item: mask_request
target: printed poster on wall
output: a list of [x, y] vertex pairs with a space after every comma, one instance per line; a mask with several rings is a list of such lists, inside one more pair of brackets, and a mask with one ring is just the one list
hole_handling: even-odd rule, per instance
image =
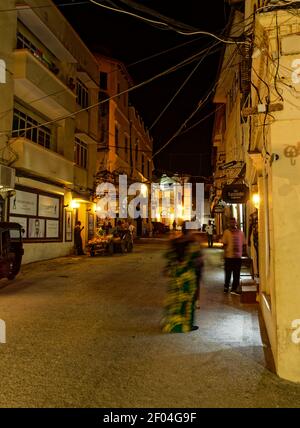
[[19, 224], [23, 227], [22, 228], [24, 231], [21, 232], [22, 238], [27, 238], [27, 218], [21, 217], [19, 217], [11, 216], [9, 219], [10, 222], [14, 222]]
[[60, 202], [59, 198], [55, 198], [47, 196], [41, 195], [39, 195], [38, 215], [42, 217], [59, 218], [59, 202]]
[[37, 194], [29, 192], [19, 190], [15, 190], [16, 194], [10, 199], [10, 214], [32, 215], [35, 216], [37, 215]]
[[72, 241], [72, 212], [68, 211], [66, 211], [65, 214], [65, 241]]
[[49, 238], [58, 238], [59, 236], [59, 221], [55, 220], [47, 220], [46, 223], [46, 237]]
[[29, 231], [28, 238], [44, 238], [45, 236], [45, 220], [43, 219], [30, 218], [29, 221]]

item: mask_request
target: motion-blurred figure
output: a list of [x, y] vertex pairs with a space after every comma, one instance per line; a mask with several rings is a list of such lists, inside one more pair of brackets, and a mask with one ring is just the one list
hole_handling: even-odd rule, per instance
[[170, 248], [166, 255], [167, 259], [167, 263], [165, 271], [169, 278], [167, 297], [165, 305], [165, 316], [163, 322], [163, 332], [187, 332], [197, 330], [199, 326], [194, 326], [194, 313], [196, 300], [199, 292], [197, 280], [201, 279], [200, 269], [202, 270], [201, 262], [202, 254], [200, 246], [193, 234], [186, 227], [185, 222], [182, 227], [182, 235], [170, 241]]

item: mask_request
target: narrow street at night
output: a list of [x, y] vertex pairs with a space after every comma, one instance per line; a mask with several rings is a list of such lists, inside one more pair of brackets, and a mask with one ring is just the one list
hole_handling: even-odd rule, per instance
[[204, 285], [201, 291], [201, 308], [197, 312], [196, 320], [199, 330], [184, 334], [162, 334], [160, 326], [167, 279], [162, 274], [166, 241], [154, 240], [147, 242], [143, 241], [134, 248], [133, 254], [93, 257], [67, 257], [25, 265], [14, 282], [2, 280], [0, 294], [0, 317], [6, 322], [7, 342], [0, 345], [0, 360], [1, 380], [0, 407], [288, 407], [300, 407], [300, 386], [282, 380], [266, 368], [267, 345], [261, 339], [257, 314], [258, 304], [242, 305], [238, 296], [223, 293], [223, 276], [220, 249], [206, 250], [206, 265]]

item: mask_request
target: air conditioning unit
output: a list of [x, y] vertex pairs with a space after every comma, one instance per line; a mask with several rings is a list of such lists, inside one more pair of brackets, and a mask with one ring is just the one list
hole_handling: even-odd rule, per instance
[[0, 164], [0, 191], [6, 191], [13, 190], [15, 187], [15, 169], [7, 166], [3, 165]]

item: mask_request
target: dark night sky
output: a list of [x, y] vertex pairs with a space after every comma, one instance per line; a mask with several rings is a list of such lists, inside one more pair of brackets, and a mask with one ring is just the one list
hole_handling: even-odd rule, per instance
[[[121, 60], [127, 65], [180, 44], [192, 41], [184, 46], [136, 65], [129, 66], [128, 70], [135, 84], [139, 83], [159, 73], [207, 47], [214, 39], [198, 35], [192, 36], [181, 35], [171, 30], [162, 30], [136, 18], [105, 9], [89, 3], [79, 5], [61, 6], [60, 9], [90, 49]], [[210, 175], [211, 134], [213, 122], [213, 116], [192, 130], [173, 140], [155, 159], [155, 167], [160, 170], [206, 176]], [[175, 132], [192, 112], [201, 98], [206, 94], [214, 83], [220, 58], [220, 50], [204, 60], [192, 77], [172, 103], [156, 125], [152, 128], [151, 133], [154, 139], [154, 151], [160, 148]], [[226, 24], [229, 11], [225, 8], [223, 0], [212, 0], [208, 1], [194, 0], [177, 1], [171, 0], [136, 0], [136, 3], [144, 5], [164, 15], [202, 30], [214, 32], [219, 34]], [[150, 127], [159, 114], [199, 61], [199, 59], [181, 69], [158, 79], [151, 83], [131, 92], [130, 97], [132, 103], [138, 110], [146, 126]], [[198, 111], [188, 126], [193, 124], [212, 111], [212, 104], [210, 101], [205, 107]], [[119, 0], [113, 2], [101, 0], [103, 4], [116, 6], [150, 18], [159, 20], [127, 7]], [[55, 4], [78, 3], [84, 0], [55, 0]]]

